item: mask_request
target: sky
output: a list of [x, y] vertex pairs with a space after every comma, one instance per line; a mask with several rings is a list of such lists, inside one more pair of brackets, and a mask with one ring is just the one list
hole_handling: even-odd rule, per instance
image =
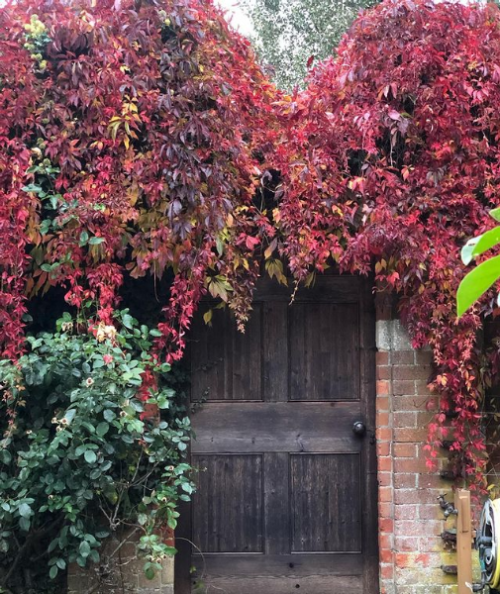
[[248, 35], [252, 33], [253, 28], [250, 20], [248, 17], [239, 6], [238, 0], [215, 0], [215, 3], [222, 7], [227, 13], [226, 18], [231, 21], [234, 28], [244, 35]]

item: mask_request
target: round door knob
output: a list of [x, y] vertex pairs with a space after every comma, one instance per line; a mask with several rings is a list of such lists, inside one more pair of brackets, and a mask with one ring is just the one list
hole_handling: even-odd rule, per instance
[[353, 433], [357, 436], [362, 437], [366, 434], [366, 428], [365, 424], [361, 421], [357, 421], [353, 423], [352, 429]]

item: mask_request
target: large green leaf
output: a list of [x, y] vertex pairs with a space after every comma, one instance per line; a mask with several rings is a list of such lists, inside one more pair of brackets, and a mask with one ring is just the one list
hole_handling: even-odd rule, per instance
[[496, 256], [480, 264], [465, 277], [460, 284], [457, 294], [457, 309], [459, 317], [489, 289], [500, 277], [500, 256]]
[[498, 221], [500, 221], [500, 208], [498, 208], [491, 210], [489, 213], [491, 217]]
[[473, 258], [482, 254], [496, 245], [500, 243], [500, 227], [492, 229], [481, 235], [471, 239], [466, 243], [462, 249], [461, 254], [462, 260], [466, 265], [470, 263]]

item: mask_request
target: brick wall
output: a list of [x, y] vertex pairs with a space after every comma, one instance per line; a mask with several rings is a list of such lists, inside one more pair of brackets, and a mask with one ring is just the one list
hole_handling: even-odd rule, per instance
[[[453, 527], [454, 518], [445, 522], [437, 501], [438, 494], [451, 492], [451, 485], [441, 480], [438, 471], [430, 472], [426, 466], [425, 444], [430, 413], [426, 412], [425, 404], [431, 395], [427, 387], [427, 380], [431, 371], [432, 359], [430, 351], [413, 351], [408, 335], [398, 320], [392, 319], [390, 309], [379, 305], [377, 312], [377, 430], [379, 501], [380, 594], [450, 594], [456, 592], [456, 578], [443, 573], [441, 565], [456, 564], [455, 554], [445, 551], [440, 535], [444, 529]], [[444, 458], [439, 465], [446, 464]]]
[[101, 555], [101, 564], [86, 570], [75, 564], [69, 567], [68, 576], [68, 594], [174, 594], [174, 558], [167, 558], [163, 563], [162, 571], [157, 573], [155, 578], [150, 580], [145, 577], [143, 569], [144, 560], [138, 558], [136, 547], [137, 539], [132, 537], [122, 546], [109, 562], [105, 557], [116, 551], [118, 542], [112, 541], [108, 542]]

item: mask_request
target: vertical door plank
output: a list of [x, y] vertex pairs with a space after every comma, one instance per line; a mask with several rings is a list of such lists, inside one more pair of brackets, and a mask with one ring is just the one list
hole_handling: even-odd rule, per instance
[[263, 399], [267, 402], [287, 402], [289, 390], [288, 383], [288, 360], [289, 356], [288, 345], [288, 304], [284, 302], [268, 302], [263, 305], [262, 336], [263, 362]]
[[266, 555], [278, 555], [287, 554], [291, 552], [290, 533], [290, 525], [289, 454], [284, 452], [268, 453], [263, 454], [264, 462], [264, 499], [265, 521], [265, 542], [264, 549]]

